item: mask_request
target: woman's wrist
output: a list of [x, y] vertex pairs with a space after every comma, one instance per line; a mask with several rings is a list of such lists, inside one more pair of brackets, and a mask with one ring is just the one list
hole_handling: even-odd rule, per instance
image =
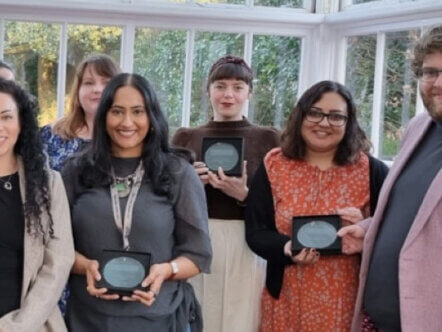
[[171, 265], [170, 262], [166, 262], [162, 264], [161, 263], [162, 269], [161, 269], [163, 276], [164, 280], [170, 280], [173, 276], [173, 270]]
[[246, 186], [245, 186], [241, 193], [238, 194], [236, 198], [237, 202], [239, 205], [244, 204], [245, 207], [245, 202], [248, 196], [249, 188]]

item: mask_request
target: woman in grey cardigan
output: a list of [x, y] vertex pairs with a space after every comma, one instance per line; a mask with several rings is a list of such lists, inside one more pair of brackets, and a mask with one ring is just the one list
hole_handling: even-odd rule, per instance
[[0, 79], [0, 209], [1, 213], [0, 230], [0, 332], [59, 331], [67, 331], [57, 304], [74, 259], [74, 253], [70, 222], [69, 208], [64, 187], [59, 174], [47, 168], [37, 124], [35, 105], [21, 88], [11, 81]]
[[[202, 186], [191, 165], [185, 160], [179, 157], [176, 149], [171, 149], [168, 144], [168, 126], [151, 86], [143, 77], [133, 74], [120, 74], [112, 79], [103, 92], [96, 116], [92, 142], [81, 155], [67, 163], [62, 172], [71, 206], [73, 230], [76, 249], [76, 258], [70, 282], [71, 292], [67, 305], [67, 326], [73, 332], [155, 331], [184, 332], [190, 327], [192, 331], [201, 331], [199, 310], [192, 288], [185, 280], [199, 273], [209, 271], [211, 253], [205, 197]], [[111, 264], [101, 258], [105, 249], [119, 250], [121, 258], [134, 254], [127, 251], [151, 254], [151, 267], [142, 266], [137, 288], [127, 287], [124, 294], [117, 294], [109, 287], [123, 284], [114, 282], [107, 269]], [[116, 276], [128, 276], [125, 272]], [[108, 280], [107, 285], [99, 283]]]

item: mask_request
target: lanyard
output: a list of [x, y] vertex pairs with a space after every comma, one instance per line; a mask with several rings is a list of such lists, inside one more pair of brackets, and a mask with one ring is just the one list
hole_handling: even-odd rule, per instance
[[123, 238], [123, 242], [124, 250], [130, 250], [129, 240], [129, 236], [131, 231], [133, 212], [134, 204], [139, 191], [144, 173], [144, 169], [141, 160], [135, 172], [134, 182], [130, 191], [125, 210], [124, 217], [124, 223], [121, 216], [121, 212], [120, 201], [116, 184], [115, 173], [112, 167], [112, 172], [113, 182], [110, 187], [110, 192], [112, 201], [112, 205], [114, 218], [115, 223]]

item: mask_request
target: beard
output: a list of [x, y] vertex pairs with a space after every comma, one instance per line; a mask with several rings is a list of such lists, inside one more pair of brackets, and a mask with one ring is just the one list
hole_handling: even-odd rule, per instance
[[[434, 95], [433, 97], [434, 91], [430, 91], [429, 93], [424, 93], [421, 89], [421, 95], [423, 103], [428, 112], [432, 119], [438, 122], [442, 122], [442, 101], [436, 101]], [[438, 96], [442, 95], [442, 91], [441, 91], [437, 93], [440, 95]]]

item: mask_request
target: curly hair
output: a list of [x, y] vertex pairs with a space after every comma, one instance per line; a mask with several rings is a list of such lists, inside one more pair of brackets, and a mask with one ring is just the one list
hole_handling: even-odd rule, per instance
[[286, 127], [281, 137], [281, 146], [283, 154], [289, 158], [301, 160], [305, 158], [306, 150], [306, 144], [301, 134], [301, 128], [306, 113], [314, 104], [320, 100], [324, 93], [330, 92], [334, 92], [340, 95], [345, 101], [347, 105], [348, 118], [343, 139], [339, 144], [334, 157], [334, 162], [338, 165], [345, 165], [356, 161], [359, 157], [361, 152], [370, 153], [371, 145], [364, 132], [359, 125], [357, 121], [357, 110], [350, 92], [346, 87], [336, 82], [330, 81], [321, 81], [308, 89], [301, 97], [288, 118]]
[[[38, 113], [38, 108], [34, 98], [29, 95], [23, 89], [13, 82], [0, 79], [0, 92], [11, 96], [15, 102], [17, 107], [20, 126], [20, 132], [16, 143], [14, 147], [14, 153], [22, 158], [24, 166], [25, 180], [25, 191], [24, 214], [27, 221], [26, 226], [27, 231], [30, 235], [37, 236], [42, 236], [44, 242], [46, 236], [54, 237], [54, 233], [52, 216], [50, 212], [51, 206], [49, 183], [49, 175], [46, 163], [46, 157], [43, 151], [43, 146], [39, 132], [36, 116]], [[49, 217], [49, 224], [46, 230], [40, 219], [45, 212]]]
[[142, 75], [123, 73], [114, 77], [103, 91], [95, 119], [92, 143], [73, 161], [80, 171], [80, 182], [88, 187], [108, 185], [112, 182], [111, 169], [111, 139], [106, 130], [106, 120], [108, 112], [112, 105], [117, 90], [126, 86], [134, 87], [143, 97], [150, 125], [149, 131], [145, 138], [141, 157], [145, 171], [145, 179], [152, 183], [154, 192], [159, 195], [165, 195], [170, 198], [173, 194], [173, 179], [172, 174], [175, 163], [181, 157], [191, 161], [189, 150], [170, 147], [168, 141], [169, 131], [166, 119], [161, 109], [155, 93], [150, 83]]
[[54, 133], [59, 135], [65, 139], [72, 139], [76, 137], [76, 132], [85, 125], [85, 114], [79, 100], [79, 91], [82, 83], [84, 72], [88, 66], [92, 67], [98, 75], [108, 78], [111, 78], [120, 73], [121, 71], [117, 63], [110, 56], [103, 54], [92, 54], [84, 59], [77, 67], [74, 82], [72, 86], [70, 95], [69, 112], [68, 114], [56, 122], [53, 128]]
[[251, 92], [253, 89], [253, 74], [251, 68], [247, 64], [243, 58], [231, 55], [227, 55], [217, 60], [212, 66], [209, 72], [207, 84], [206, 88], [209, 92], [210, 85], [217, 80], [235, 78], [233, 79], [241, 80], [248, 84]]
[[425, 57], [429, 54], [438, 52], [442, 53], [442, 25], [432, 28], [421, 37], [415, 46], [414, 51], [414, 58], [412, 62], [412, 68], [416, 76], [420, 77], [423, 62]]

